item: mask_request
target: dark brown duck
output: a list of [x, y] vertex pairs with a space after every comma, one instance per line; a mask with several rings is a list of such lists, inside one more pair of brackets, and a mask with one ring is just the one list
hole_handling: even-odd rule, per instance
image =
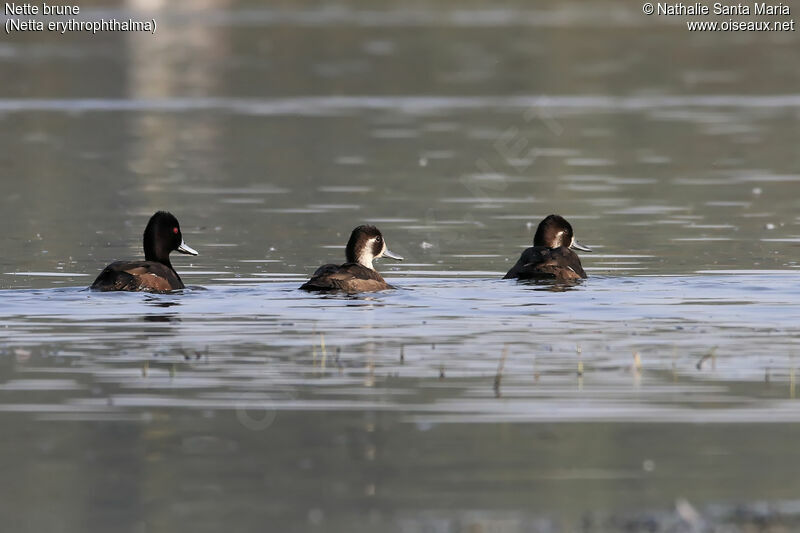
[[578, 256], [572, 249], [591, 252], [591, 248], [581, 245], [576, 241], [572, 227], [561, 215], [549, 215], [540, 222], [533, 240], [533, 246], [524, 251], [515, 265], [509, 270], [503, 279], [554, 279], [562, 281], [585, 279], [587, 277]]
[[107, 291], [141, 291], [161, 293], [184, 288], [184, 284], [170, 262], [169, 255], [172, 251], [198, 256], [197, 252], [184, 243], [178, 221], [170, 212], [158, 211], [150, 219], [143, 234], [144, 261], [118, 261], [110, 264], [101, 272], [91, 286], [92, 290]]
[[361, 225], [353, 230], [346, 247], [346, 263], [341, 265], [327, 264], [318, 268], [309, 281], [302, 285], [300, 289], [308, 291], [332, 292], [337, 291], [349, 293], [370, 292], [393, 289], [373, 267], [373, 260], [383, 257], [387, 257], [397, 260], [404, 260], [401, 256], [394, 254], [388, 249], [380, 231], [374, 226]]

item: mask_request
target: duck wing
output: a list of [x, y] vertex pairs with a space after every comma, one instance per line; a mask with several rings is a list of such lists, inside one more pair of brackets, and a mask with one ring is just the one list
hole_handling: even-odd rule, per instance
[[322, 276], [328, 274], [332, 274], [336, 273], [339, 269], [341, 265], [331, 264], [326, 264], [321, 266], [316, 270], [312, 276], [312, 279], [316, 277]]

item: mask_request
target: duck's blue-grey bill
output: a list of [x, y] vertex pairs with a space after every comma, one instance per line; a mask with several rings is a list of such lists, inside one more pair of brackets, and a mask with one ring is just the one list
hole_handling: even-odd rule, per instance
[[404, 259], [403, 257], [396, 254], [387, 249], [381, 254], [386, 257], [400, 261], [403, 261]]
[[187, 245], [182, 241], [180, 245], [177, 249], [178, 252], [185, 254], [196, 256], [198, 255], [198, 252]]
[[574, 241], [570, 247], [571, 248], [587, 252], [591, 252], [593, 251], [590, 247], [583, 245], [576, 241]]

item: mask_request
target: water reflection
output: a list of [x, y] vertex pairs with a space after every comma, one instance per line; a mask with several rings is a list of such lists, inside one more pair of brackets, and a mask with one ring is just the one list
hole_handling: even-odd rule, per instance
[[144, 301], [148, 304], [147, 305], [155, 307], [168, 308], [181, 305], [181, 302], [177, 300], [167, 301], [157, 297], [146, 296]]
[[[196, 509], [182, 524], [195, 524], [210, 503], [227, 508], [257, 495], [285, 502], [287, 490], [313, 497], [310, 487], [322, 484], [331, 502], [294, 510], [323, 523], [359, 521], [347, 502], [396, 510], [376, 521], [389, 529], [408, 523], [403, 508], [446, 508], [442, 494], [456, 494], [461, 503], [492, 494], [498, 505], [520, 505], [519, 480], [536, 480], [543, 513], [573, 519], [594, 506], [560, 507], [567, 494], [596, 498], [598, 480], [631, 498], [630, 480], [640, 480], [701, 502], [718, 500], [742, 454], [772, 453], [789, 460], [794, 448], [778, 446], [797, 420], [792, 349], [796, 328], [794, 280], [767, 271], [682, 277], [597, 277], [558, 293], [546, 284], [529, 286], [497, 279], [400, 277], [404, 290], [370, 295], [370, 299], [312, 297], [296, 290], [297, 282], [260, 281], [165, 296], [134, 294], [97, 295], [82, 289], [3, 291], [0, 336], [15, 347], [0, 358], [0, 411], [7, 425], [51, 422], [92, 424], [90, 432], [59, 424], [61, 447], [118, 451], [90, 464], [74, 479], [97, 486], [115, 462], [146, 448], [144, 462], [123, 459], [138, 475], [126, 478], [120, 494], [154, 482], [171, 487], [173, 500]], [[740, 472], [728, 501], [749, 500], [749, 481], [788, 497], [789, 472], [767, 483], [758, 472]], [[186, 484], [245, 487], [235, 499], [220, 498], [218, 490], [184, 490], [154, 472], [180, 471]], [[702, 472], [706, 481], [688, 493], [657, 472]], [[674, 516], [653, 498], [641, 515], [666, 524]], [[213, 464], [224, 454], [226, 467], [207, 478], [191, 466]], [[717, 455], [712, 467], [703, 451], [724, 442], [733, 455]], [[627, 511], [611, 515], [603, 506], [596, 516], [609, 523], [629, 520]], [[441, 515], [460, 523], [468, 518], [460, 506]], [[0, 446], [20, 457], [17, 441], [8, 440]], [[141, 331], [141, 320], [168, 327]], [[742, 440], [742, 427], [750, 428], [759, 438]], [[47, 440], [49, 424], [33, 430]], [[414, 483], [390, 472], [407, 471]], [[127, 520], [125, 513], [110, 513], [114, 520]], [[135, 511], [135, 516], [150, 516], [148, 508]], [[718, 484], [716, 471], [729, 472]], [[714, 520], [731, 520], [724, 512]]]
[[171, 314], [161, 314], [155, 315], [152, 314], [148, 315], [143, 315], [142, 318], [145, 322], [158, 322], [173, 323], [177, 323], [181, 321], [177, 315]]
[[583, 282], [579, 280], [573, 281], [562, 281], [538, 280], [530, 279], [528, 280], [513, 280], [512, 282], [522, 286], [526, 286], [527, 289], [537, 291], [564, 292], [578, 288]]

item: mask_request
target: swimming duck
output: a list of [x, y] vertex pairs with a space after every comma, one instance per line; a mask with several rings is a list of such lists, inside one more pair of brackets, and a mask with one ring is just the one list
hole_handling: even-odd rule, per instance
[[363, 225], [355, 228], [352, 232], [346, 247], [346, 263], [341, 265], [327, 264], [318, 268], [309, 281], [302, 285], [300, 289], [308, 291], [321, 291], [325, 292], [340, 291], [348, 293], [371, 292], [395, 288], [387, 283], [379, 273], [373, 268], [373, 260], [383, 257], [387, 257], [402, 261], [403, 257], [393, 253], [388, 249], [381, 233], [375, 226]]
[[575, 239], [572, 227], [567, 220], [558, 215], [552, 214], [541, 221], [534, 236], [533, 247], [526, 249], [521, 255], [518, 261], [508, 272], [503, 279], [515, 278], [520, 279], [554, 279], [562, 281], [583, 279], [587, 277], [577, 254], [572, 249], [591, 252], [590, 248], [578, 243]]
[[180, 277], [171, 265], [169, 254], [173, 251], [196, 256], [198, 252], [186, 245], [183, 239], [178, 220], [170, 212], [158, 211], [150, 218], [143, 235], [144, 261], [118, 261], [110, 264], [100, 273], [90, 288], [102, 291], [142, 291], [162, 293], [185, 287]]

